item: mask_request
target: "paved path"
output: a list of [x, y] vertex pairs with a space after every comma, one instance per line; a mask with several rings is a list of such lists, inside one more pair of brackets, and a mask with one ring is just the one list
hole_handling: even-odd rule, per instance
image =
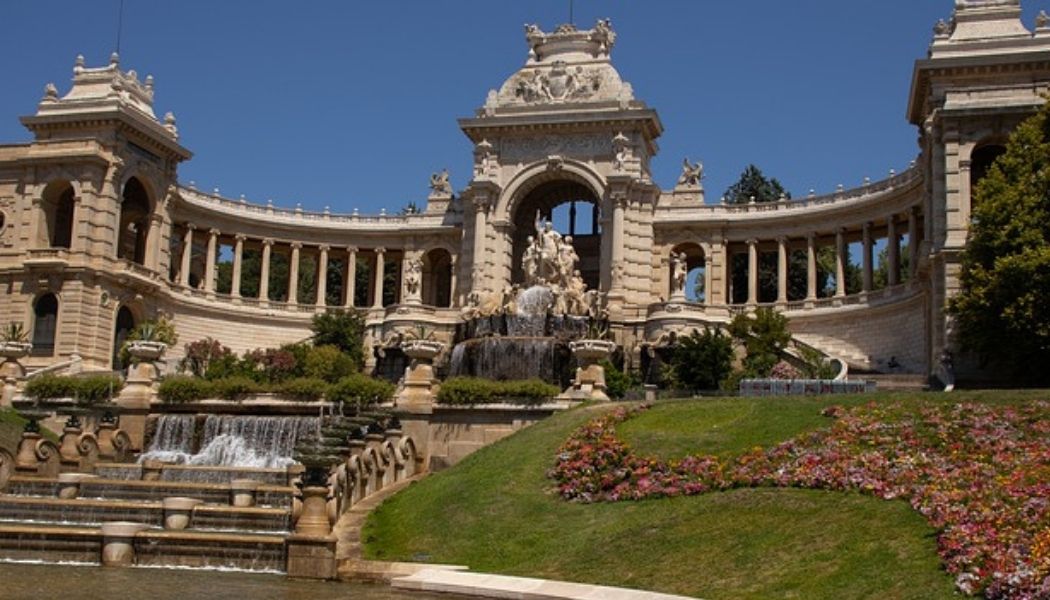
[[390, 584], [396, 588], [420, 591], [449, 593], [490, 598], [520, 600], [681, 600], [688, 597], [621, 588], [538, 579], [466, 572], [455, 570], [429, 568], [420, 570], [412, 575], [393, 579]]

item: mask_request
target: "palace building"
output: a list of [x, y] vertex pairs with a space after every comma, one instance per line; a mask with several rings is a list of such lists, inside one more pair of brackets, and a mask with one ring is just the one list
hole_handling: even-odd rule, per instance
[[[1011, 130], [1040, 106], [1050, 85], [1050, 19], [1041, 14], [1031, 31], [1021, 21], [1020, 0], [956, 0], [952, 21], [937, 23], [927, 57], [915, 62], [907, 118], [918, 130], [919, 151], [910, 169], [855, 189], [777, 202], [726, 205], [705, 197], [701, 165], [685, 162], [681, 178], [667, 189], [650, 177], [663, 127], [658, 115], [618, 73], [612, 60], [617, 35], [606, 20], [587, 30], [564, 25], [550, 32], [526, 27], [526, 62], [459, 124], [474, 146], [473, 176], [464, 190], [454, 191], [444, 173], [432, 177], [430, 194], [414, 214], [372, 216], [295, 210], [221, 197], [179, 181], [179, 166], [193, 155], [181, 144], [174, 116], [153, 113], [153, 80], [122, 69], [117, 55], [104, 67], [91, 67], [78, 57], [68, 91], [48, 85], [35, 113], [20, 120], [34, 135], [32, 142], [0, 147], [0, 321], [25, 323], [34, 344], [29, 369], [77, 364], [84, 370], [112, 370], [121, 340], [137, 323], [163, 316], [173, 320], [182, 343], [211, 336], [238, 352], [307, 338], [312, 315], [334, 307], [354, 308], [366, 314], [369, 367], [387, 375], [398, 372], [397, 344], [421, 325], [449, 343], [468, 320], [504, 311], [537, 274], [526, 270], [540, 225], [561, 210], [560, 242], [578, 258], [560, 293], [574, 294], [566, 308], [604, 317], [628, 367], [640, 370], [651, 352], [704, 325], [723, 324], [739, 312], [766, 305], [787, 314], [795, 338], [860, 371], [933, 375], [952, 356], [960, 378], [978, 374], [955, 349], [946, 302], [958, 288], [959, 254], [966, 242], [973, 186], [1000, 153]], [[846, 273], [849, 247], [860, 248], [860, 282], [851, 289]], [[761, 264], [774, 265], [775, 286], [760, 283]], [[702, 281], [700, 296], [685, 288], [686, 273]], [[830, 270], [817, 258], [830, 252], [836, 258]]]

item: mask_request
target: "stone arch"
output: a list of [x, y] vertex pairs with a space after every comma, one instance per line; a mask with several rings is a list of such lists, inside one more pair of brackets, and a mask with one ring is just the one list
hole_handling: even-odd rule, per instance
[[32, 343], [32, 355], [37, 356], [53, 356], [55, 351], [55, 341], [57, 337], [59, 302], [58, 296], [50, 291], [37, 297], [33, 303], [33, 320], [31, 337]]
[[[706, 256], [703, 247], [699, 242], [687, 241], [674, 245], [671, 250], [668, 262], [668, 287], [667, 292], [669, 299], [674, 292], [673, 256], [684, 253], [686, 257], [686, 268], [687, 276], [684, 290], [687, 300], [694, 302], [699, 302], [703, 300], [703, 296], [697, 293], [699, 288], [705, 285], [705, 266]], [[708, 292], [705, 286], [704, 293]]]
[[596, 198], [604, 200], [607, 185], [603, 177], [586, 164], [571, 160], [563, 160], [557, 163], [547, 160], [534, 163], [519, 171], [508, 183], [501, 194], [493, 215], [494, 222], [510, 224], [513, 220], [513, 216], [521, 201], [532, 191], [541, 184], [553, 181], [573, 181], [589, 188]]
[[37, 235], [37, 245], [55, 248], [71, 248], [75, 215], [76, 198], [79, 196], [76, 188], [69, 180], [55, 180], [48, 183], [43, 189], [40, 196], [40, 228]]
[[123, 259], [140, 264], [145, 265], [150, 231], [150, 221], [154, 205], [153, 197], [145, 184], [137, 177], [133, 176], [128, 178], [122, 189], [119, 219], [119, 228], [117, 234], [117, 257]]
[[423, 304], [444, 308], [452, 306], [452, 301], [454, 293], [452, 289], [452, 270], [453, 266], [452, 253], [443, 247], [437, 247], [426, 252], [423, 256], [422, 288]]
[[121, 370], [127, 365], [123, 365], [120, 359], [120, 351], [129, 334], [135, 329], [139, 322], [134, 311], [128, 305], [120, 305], [115, 313], [113, 329], [112, 369], [117, 370]]
[[992, 165], [998, 157], [1005, 153], [1005, 140], [997, 136], [994, 136], [983, 140], [975, 145], [970, 155], [970, 185], [971, 195], [975, 194], [977, 185], [987, 174]]

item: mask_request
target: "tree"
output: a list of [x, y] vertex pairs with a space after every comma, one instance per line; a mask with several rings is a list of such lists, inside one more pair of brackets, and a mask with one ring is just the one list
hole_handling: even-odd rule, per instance
[[314, 316], [311, 327], [314, 334], [313, 340], [314, 346], [334, 346], [351, 357], [359, 370], [364, 361], [363, 348], [363, 341], [365, 326], [365, 320], [361, 313], [351, 310], [334, 309]]
[[733, 355], [732, 340], [719, 329], [705, 327], [704, 332], [694, 331], [691, 335], [681, 337], [674, 347], [671, 362], [673, 377], [677, 384], [693, 390], [706, 390], [717, 389], [720, 383], [731, 371]]
[[726, 191], [724, 195], [728, 204], [746, 204], [750, 202], [752, 197], [758, 202], [772, 202], [777, 201], [783, 197], [790, 200], [790, 195], [776, 178], [766, 178], [759, 168], [752, 164], [747, 166], [736, 183], [730, 186]]
[[976, 187], [971, 211], [972, 219], [969, 240], [961, 255], [960, 292], [949, 302], [949, 310], [956, 318], [959, 345], [965, 350], [975, 352], [984, 363], [1003, 367], [1027, 382], [1044, 382], [1050, 379], [1045, 365], [1050, 364], [1050, 286], [1050, 107], [1049, 103], [1018, 127], [1011, 136], [1004, 154], [999, 157]]
[[743, 366], [746, 375], [752, 377], [766, 377], [779, 360], [791, 338], [787, 327], [788, 319], [773, 309], [759, 308], [752, 317], [742, 313], [733, 318], [729, 326], [729, 330], [733, 337], [743, 342], [746, 349], [746, 355]]

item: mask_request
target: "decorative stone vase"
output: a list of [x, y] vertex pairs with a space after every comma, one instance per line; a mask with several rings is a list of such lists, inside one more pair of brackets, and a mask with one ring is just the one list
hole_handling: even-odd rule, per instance
[[163, 355], [167, 348], [167, 344], [161, 342], [136, 340], [128, 343], [128, 350], [130, 355], [139, 362], [152, 362], [160, 359]]
[[149, 528], [147, 524], [125, 521], [116, 521], [102, 524], [100, 529], [103, 537], [102, 560], [102, 566], [132, 566], [135, 562], [134, 538], [140, 532]]
[[203, 502], [199, 499], [183, 497], [170, 497], [163, 499], [162, 503], [164, 512], [164, 528], [170, 530], [180, 530], [188, 528], [191, 521], [192, 513], [196, 506]]
[[571, 342], [570, 349], [579, 366], [577, 370], [573, 384], [560, 396], [564, 399], [579, 400], [593, 400], [606, 401], [610, 399], [605, 392], [606, 388], [604, 369], [599, 363], [609, 358], [616, 349], [616, 345], [613, 341], [593, 339], [585, 339]]
[[231, 499], [231, 506], [242, 508], [255, 506], [256, 501], [256, 495], [260, 482], [256, 480], [248, 479], [234, 479], [230, 481]]
[[81, 484], [86, 480], [98, 479], [98, 476], [93, 474], [68, 472], [58, 474], [58, 483], [57, 496], [61, 499], [73, 499], [78, 498]]
[[0, 343], [0, 357], [9, 360], [17, 360], [25, 357], [29, 355], [32, 349], [32, 344], [27, 342], [19, 342], [5, 341]]
[[417, 339], [403, 342], [400, 346], [405, 355], [411, 359], [411, 363], [406, 369], [403, 388], [397, 399], [397, 406], [411, 412], [424, 413], [429, 413], [433, 411], [435, 378], [433, 368], [433, 359], [444, 350], [445, 344], [441, 342]]
[[0, 382], [3, 386], [3, 392], [0, 396], [0, 406], [9, 407], [17, 391], [17, 381], [25, 376], [25, 369], [19, 361], [29, 355], [32, 349], [32, 343], [5, 341], [7, 342], [0, 342], [0, 356], [3, 360], [0, 364]]

